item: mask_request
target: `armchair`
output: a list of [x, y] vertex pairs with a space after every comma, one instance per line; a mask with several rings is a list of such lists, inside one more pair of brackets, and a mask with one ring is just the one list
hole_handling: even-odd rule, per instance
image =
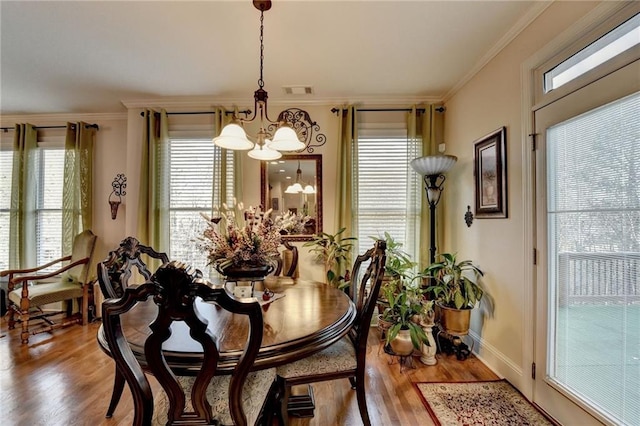
[[[8, 325], [9, 329], [15, 328], [17, 314], [22, 325], [21, 340], [23, 344], [28, 343], [29, 335], [45, 332], [72, 324], [81, 323], [85, 325], [88, 321], [88, 315], [90, 279], [89, 271], [97, 237], [90, 230], [86, 230], [75, 237], [71, 254], [52, 261], [46, 264], [30, 268], [0, 271], [0, 277], [8, 276], [8, 306], [9, 314]], [[67, 302], [82, 298], [81, 314], [72, 314], [72, 303], [67, 303], [65, 319], [57, 324], [49, 318], [62, 312], [48, 312], [43, 310], [42, 306], [58, 302]], [[29, 323], [37, 319], [43, 320], [49, 325], [35, 330], [29, 330]], [[46, 273], [37, 273], [56, 264], [61, 264], [59, 268], [52, 272]]]

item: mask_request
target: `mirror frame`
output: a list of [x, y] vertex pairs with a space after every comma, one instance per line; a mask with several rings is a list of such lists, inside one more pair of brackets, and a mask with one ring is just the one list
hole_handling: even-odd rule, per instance
[[[322, 154], [291, 154], [289, 155], [283, 155], [280, 160], [314, 160], [316, 165], [315, 169], [316, 175], [316, 234], [321, 233], [323, 229], [322, 224], [323, 209], [322, 196]], [[261, 204], [265, 209], [267, 205], [266, 199], [267, 187], [267, 161], [261, 161]], [[294, 235], [282, 235], [283, 240], [294, 241], [311, 241], [314, 234], [298, 234]]]

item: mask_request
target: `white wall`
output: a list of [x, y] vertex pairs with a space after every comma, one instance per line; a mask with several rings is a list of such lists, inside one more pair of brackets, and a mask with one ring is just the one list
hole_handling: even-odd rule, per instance
[[[447, 153], [458, 156], [458, 162], [449, 174], [444, 195], [444, 206], [446, 214], [444, 251], [458, 252], [461, 258], [473, 260], [485, 273], [484, 282], [494, 300], [493, 318], [487, 315], [487, 303], [483, 304], [483, 311], [475, 309], [472, 325], [473, 336], [482, 340], [478, 352], [488, 365], [528, 394], [530, 385], [530, 365], [532, 358], [531, 324], [525, 324], [525, 311], [533, 309], [533, 300], [525, 285], [528, 262], [532, 262], [532, 247], [525, 247], [525, 228], [523, 205], [523, 150], [531, 149], [528, 138], [523, 138], [523, 122], [522, 105], [529, 101], [523, 98], [521, 75], [522, 64], [530, 57], [596, 6], [599, 2], [555, 2], [446, 102], [445, 137]], [[463, 219], [468, 206], [474, 207], [473, 142], [503, 125], [507, 128], [508, 219], [475, 219], [471, 227], [467, 227]]]

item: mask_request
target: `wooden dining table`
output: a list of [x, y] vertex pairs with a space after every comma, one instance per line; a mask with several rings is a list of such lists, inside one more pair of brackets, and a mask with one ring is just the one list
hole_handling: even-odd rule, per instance
[[[264, 323], [262, 344], [254, 365], [255, 370], [271, 368], [303, 358], [318, 352], [340, 340], [350, 330], [356, 315], [356, 307], [346, 293], [324, 283], [286, 277], [269, 277], [255, 284], [254, 294], [261, 303]], [[220, 354], [218, 373], [232, 372], [245, 345], [248, 333], [248, 319], [243, 315], [234, 315], [212, 303], [208, 303], [198, 299], [196, 303], [198, 312], [207, 320], [209, 330], [219, 338]], [[174, 322], [171, 327], [172, 335], [163, 344], [164, 357], [176, 375], [194, 375], [200, 370], [203, 358], [202, 346], [190, 337], [188, 328], [184, 323]], [[150, 300], [139, 304], [121, 318], [122, 328], [134, 355], [145, 365], [143, 344], [150, 331], [149, 324], [154, 320], [157, 313], [157, 306]], [[104, 352], [110, 355], [109, 348], [101, 326], [96, 339]], [[274, 293], [273, 300], [265, 301], [261, 297], [265, 287]]]

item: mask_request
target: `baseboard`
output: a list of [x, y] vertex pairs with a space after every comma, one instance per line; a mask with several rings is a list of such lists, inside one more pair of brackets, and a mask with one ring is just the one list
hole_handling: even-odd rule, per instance
[[482, 339], [475, 331], [470, 330], [469, 335], [473, 340], [473, 354], [498, 376], [507, 380], [529, 399], [532, 397], [528, 389], [528, 379], [525, 375], [525, 370], [519, 365], [501, 352], [495, 347]]

